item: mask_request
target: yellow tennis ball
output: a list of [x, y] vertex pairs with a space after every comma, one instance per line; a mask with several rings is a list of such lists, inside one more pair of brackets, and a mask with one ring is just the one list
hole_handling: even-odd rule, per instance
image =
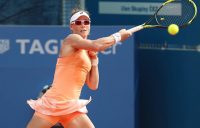
[[175, 35], [179, 32], [179, 28], [178, 25], [174, 24], [172, 24], [168, 26], [168, 33], [171, 35]]

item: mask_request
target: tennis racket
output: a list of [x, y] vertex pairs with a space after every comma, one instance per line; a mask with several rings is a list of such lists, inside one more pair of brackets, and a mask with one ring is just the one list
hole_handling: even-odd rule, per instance
[[136, 32], [145, 28], [166, 28], [171, 24], [175, 24], [179, 26], [179, 28], [182, 28], [187, 26], [190, 25], [197, 15], [197, 7], [195, 3], [191, 0], [169, 0], [165, 2], [164, 2], [150, 18], [150, 19], [141, 25], [139, 25], [128, 30], [129, 31], [132, 33]]

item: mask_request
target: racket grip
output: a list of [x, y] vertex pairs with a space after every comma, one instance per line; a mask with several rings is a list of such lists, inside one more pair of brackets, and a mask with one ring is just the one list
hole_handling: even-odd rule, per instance
[[132, 33], [142, 30], [144, 28], [143, 25], [139, 25], [137, 26], [127, 30], [128, 31], [130, 31]]

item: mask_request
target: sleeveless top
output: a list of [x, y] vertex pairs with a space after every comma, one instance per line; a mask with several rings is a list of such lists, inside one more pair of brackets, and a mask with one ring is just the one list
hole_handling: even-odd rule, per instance
[[46, 115], [51, 115], [56, 116], [69, 114], [76, 111], [87, 113], [86, 105], [91, 101], [91, 96], [89, 100], [87, 100], [79, 99], [81, 94], [82, 88], [85, 83], [86, 79], [86, 77], [91, 68], [91, 62], [86, 50], [77, 50], [76, 52], [64, 57], [59, 57], [57, 60], [53, 83], [52, 82], [52, 87], [40, 98], [36, 100], [28, 100], [27, 102], [30, 106], [32, 108], [36, 111]]

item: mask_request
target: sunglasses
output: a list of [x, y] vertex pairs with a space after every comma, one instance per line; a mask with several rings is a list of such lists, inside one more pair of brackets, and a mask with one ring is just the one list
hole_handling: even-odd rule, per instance
[[91, 21], [87, 20], [78, 20], [71, 22], [76, 25], [80, 25], [84, 24], [85, 25], [89, 25]]

